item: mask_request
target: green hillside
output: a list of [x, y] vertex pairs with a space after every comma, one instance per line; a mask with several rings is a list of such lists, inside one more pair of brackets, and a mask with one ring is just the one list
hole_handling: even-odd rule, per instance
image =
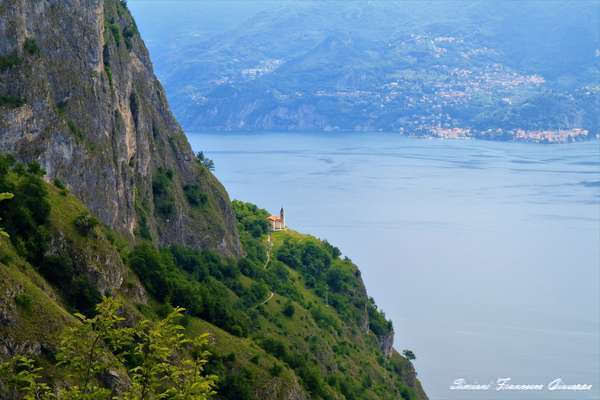
[[[211, 336], [208, 348], [211, 354], [205, 372], [219, 376], [215, 399], [426, 399], [410, 362], [391, 349], [392, 325], [367, 295], [358, 268], [335, 247], [314, 237], [291, 231], [270, 232], [265, 220], [266, 212], [249, 203], [233, 202], [245, 255], [240, 260], [180, 246], [157, 248], [152, 243], [127, 239], [98, 222], [60, 181], [44, 182], [44, 172], [37, 164], [22, 165], [8, 157], [0, 158], [0, 192], [12, 192], [15, 197], [0, 203], [0, 225], [11, 237], [0, 239], [0, 330], [2, 359], [21, 353], [33, 358], [53, 389], [70, 384], [56, 360], [59, 337], [66, 327], [78, 325], [75, 311], [92, 316], [96, 305], [105, 295], [123, 301], [122, 313], [127, 325], [145, 318], [156, 320], [164, 317], [175, 307], [186, 308], [182, 324], [190, 339], [208, 332]], [[103, 376], [104, 371], [95, 376], [100, 385], [116, 390]], [[1, 392], [0, 398], [20, 398], [18, 393]], [[106, 373], [121, 374], [123, 367]], [[0, 383], [0, 392], [8, 387]]]

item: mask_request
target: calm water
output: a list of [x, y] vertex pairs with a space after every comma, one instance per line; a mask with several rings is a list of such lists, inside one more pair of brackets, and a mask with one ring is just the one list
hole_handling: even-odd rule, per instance
[[[431, 399], [600, 399], [600, 150], [598, 142], [553, 146], [473, 141], [412, 140], [391, 134], [323, 135], [272, 134], [250, 135], [189, 134], [194, 150], [203, 150], [216, 162], [216, 173], [233, 198], [251, 201], [275, 213], [283, 204], [290, 227], [331, 241], [360, 266], [369, 292], [395, 323], [397, 349], [412, 349], [417, 354], [416, 367]], [[546, 384], [559, 377], [567, 384], [593, 384], [592, 391], [579, 392], [497, 392], [493, 390], [473, 392], [448, 390], [454, 379], [465, 378], [468, 383], [485, 383], [508, 377], [516, 384]]]

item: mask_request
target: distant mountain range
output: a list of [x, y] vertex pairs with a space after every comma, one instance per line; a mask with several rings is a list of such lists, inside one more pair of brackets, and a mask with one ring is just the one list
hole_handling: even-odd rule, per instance
[[[582, 140], [596, 137], [600, 132], [600, 79], [599, 2], [582, 0], [557, 2], [515, 2], [473, 1], [469, 2], [419, 1], [330, 2], [326, 1], [286, 2], [266, 8], [226, 32], [207, 34], [192, 19], [187, 26], [173, 27], [177, 37], [156, 33], [150, 43], [154, 63], [178, 119], [188, 131], [394, 131], [405, 134], [454, 138], [466, 137], [547, 142]], [[143, 30], [153, 30], [145, 22], [143, 9], [139, 6], [138, 19]]]

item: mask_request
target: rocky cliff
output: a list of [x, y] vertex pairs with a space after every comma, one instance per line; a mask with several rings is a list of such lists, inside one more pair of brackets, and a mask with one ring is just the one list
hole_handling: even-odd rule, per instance
[[148, 52], [124, 1], [114, 0], [0, 0], [0, 151], [13, 153], [22, 161], [38, 161], [47, 172], [48, 179], [60, 179], [106, 224], [131, 237], [139, 236], [163, 245], [177, 243], [204, 249], [213, 249], [230, 256], [239, 256], [241, 251], [235, 223], [224, 188], [196, 159], [180, 127], [170, 112], [163, 89], [154, 75]]

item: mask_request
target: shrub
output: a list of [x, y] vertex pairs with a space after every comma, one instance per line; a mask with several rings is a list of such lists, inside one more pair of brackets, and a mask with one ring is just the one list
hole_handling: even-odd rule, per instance
[[254, 355], [252, 358], [251, 357], [249, 361], [256, 365], [258, 365], [260, 361], [260, 355], [256, 354], [258, 355]]
[[254, 398], [252, 390], [254, 379], [250, 370], [243, 368], [235, 373], [227, 375], [220, 383], [219, 388], [219, 393], [220, 397], [225, 399], [246, 400], [250, 400]]
[[12, 108], [18, 108], [24, 105], [25, 103], [24, 99], [23, 99], [19, 97], [8, 95], [0, 95], [0, 106], [4, 106]]
[[404, 357], [410, 361], [417, 359], [413, 351], [409, 350], [403, 350], [402, 354], [403, 354]]
[[31, 55], [36, 55], [40, 53], [40, 50], [34, 38], [27, 38], [24, 43], [24, 51]]
[[97, 304], [102, 300], [102, 296], [93, 284], [84, 276], [80, 276], [73, 279], [71, 276], [71, 283], [62, 287], [64, 293], [72, 306], [83, 314], [89, 316], [93, 315]]
[[172, 170], [160, 167], [159, 166], [153, 177], [152, 185], [154, 198], [155, 208], [159, 215], [166, 217], [173, 215], [175, 211], [175, 202], [171, 190], [172, 182], [174, 174]]
[[0, 56], [0, 71], [4, 71], [12, 68], [19, 65], [24, 61], [18, 56], [16, 51], [13, 52], [4, 56]]
[[22, 308], [27, 311], [30, 311], [33, 303], [33, 299], [29, 294], [25, 293], [22, 293], [15, 296], [15, 301], [16, 305]]
[[111, 32], [117, 46], [117, 47], [120, 46], [121, 40], [121, 36], [120, 29], [119, 25], [115, 23], [112, 23], [108, 25]]
[[340, 257], [341, 256], [341, 252], [339, 248], [332, 245], [326, 240], [325, 240], [322, 242], [327, 251], [329, 252], [332, 257], [332, 258], [336, 259]]
[[81, 140], [85, 137], [83, 133], [75, 123], [75, 122], [71, 120], [67, 120], [67, 125], [70, 132], [74, 135], [76, 139]]
[[276, 339], [272, 338], [264, 338], [260, 344], [264, 350], [277, 358], [283, 359], [287, 357], [287, 350], [285, 345], [280, 341]]
[[290, 302], [288, 302], [285, 306], [282, 312], [286, 317], [291, 318], [295, 313], [295, 309], [294, 305]]
[[183, 189], [187, 199], [189, 203], [192, 207], [197, 207], [203, 205], [207, 203], [208, 199], [207, 194], [203, 193], [198, 185], [192, 184], [194, 185], [185, 185]]
[[305, 366], [298, 371], [304, 385], [307, 390], [311, 393], [316, 396], [323, 396], [324, 392], [324, 383], [320, 371], [316, 367], [312, 366]]
[[196, 155], [198, 163], [206, 168], [211, 171], [214, 171], [215, 167], [214, 161], [213, 160], [206, 157], [203, 152], [198, 152]]
[[369, 298], [369, 302], [367, 308], [369, 319], [369, 328], [372, 332], [378, 336], [388, 335], [393, 329], [392, 321], [387, 320], [384, 313], [378, 310], [372, 298]]
[[129, 26], [127, 26], [123, 31], [123, 35], [127, 49], [132, 50], [133, 45], [132, 38], [133, 38], [135, 34], [135, 30], [133, 29]]
[[60, 179], [56, 178], [53, 180], [53, 184], [58, 188], [64, 190], [66, 189], [66, 187], [62, 181]]
[[45, 226], [48, 220], [50, 212], [50, 204], [47, 197], [48, 193], [41, 177], [44, 173], [38, 163], [29, 164], [26, 168], [23, 164], [16, 163], [13, 157], [0, 155], [0, 193], [8, 192], [14, 195], [13, 200], [4, 203], [0, 210], [0, 218], [3, 222], [4, 226], [18, 252], [30, 262], [35, 265], [42, 260], [48, 240], [48, 234]]
[[274, 377], [278, 377], [280, 376], [283, 369], [279, 364], [273, 364], [269, 371], [272, 376]]
[[98, 220], [89, 214], [85, 213], [76, 217], [74, 221], [75, 227], [79, 233], [83, 236], [87, 236], [94, 231], [96, 226], [99, 224]]

